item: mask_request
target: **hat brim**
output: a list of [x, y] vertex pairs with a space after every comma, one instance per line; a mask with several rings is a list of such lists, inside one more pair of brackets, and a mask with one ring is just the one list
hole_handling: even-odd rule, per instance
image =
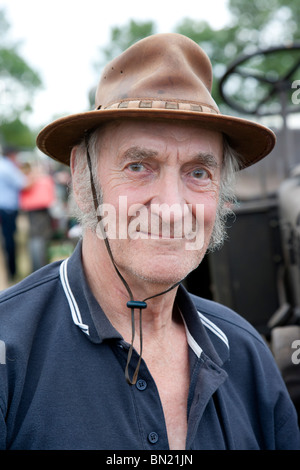
[[191, 121], [199, 123], [203, 128], [222, 133], [226, 136], [229, 144], [239, 155], [242, 164], [240, 168], [246, 168], [259, 161], [271, 152], [276, 142], [275, 134], [268, 128], [252, 121], [222, 114], [201, 113], [193, 111], [188, 111], [150, 108], [152, 109], [117, 109], [95, 110], [63, 117], [53, 122], [42, 129], [37, 138], [37, 146], [43, 153], [64, 164], [69, 165], [71, 149], [81, 141], [85, 132], [97, 127], [105, 122], [123, 118], [134, 119], [154, 119]]

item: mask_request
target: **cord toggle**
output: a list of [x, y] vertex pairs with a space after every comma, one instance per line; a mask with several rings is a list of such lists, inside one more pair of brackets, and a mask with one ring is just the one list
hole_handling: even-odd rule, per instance
[[127, 307], [129, 308], [133, 308], [133, 309], [137, 308], [139, 309], [143, 309], [147, 308], [147, 303], [143, 301], [139, 301], [131, 300], [127, 302]]

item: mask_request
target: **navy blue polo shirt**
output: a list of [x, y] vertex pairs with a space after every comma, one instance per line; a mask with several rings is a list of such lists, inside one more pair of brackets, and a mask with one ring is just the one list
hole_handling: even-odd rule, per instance
[[[124, 373], [129, 346], [115, 329], [95, 299], [84, 276], [81, 260], [81, 243], [69, 259], [48, 265], [0, 295], [0, 449], [61, 449], [148, 450], [169, 450], [165, 419], [158, 391], [146, 363], [142, 361], [137, 383], [133, 387], [127, 384]], [[296, 412], [268, 348], [258, 334], [246, 321], [230, 310], [216, 303], [192, 296], [181, 285], [175, 298], [183, 316], [189, 348], [190, 385], [187, 408], [188, 427], [186, 449], [300, 449]]]

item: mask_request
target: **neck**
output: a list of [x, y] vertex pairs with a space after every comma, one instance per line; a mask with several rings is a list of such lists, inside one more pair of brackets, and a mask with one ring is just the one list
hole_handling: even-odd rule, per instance
[[[92, 232], [87, 230], [83, 239], [82, 250], [83, 266], [89, 284], [94, 296], [113, 325], [122, 335], [126, 341], [130, 342], [131, 338], [131, 333], [130, 310], [126, 304], [129, 299], [129, 295], [126, 289], [118, 275], [109, 256], [103, 240], [99, 240]], [[168, 333], [172, 330], [172, 325], [177, 324], [179, 320], [174, 311], [174, 303], [177, 287], [166, 294], [147, 300], [147, 307], [143, 312], [143, 333], [146, 344], [147, 338], [160, 338]], [[125, 274], [124, 277], [130, 288], [133, 294], [134, 300], [143, 300], [166, 290], [171, 286], [159, 284], [151, 283], [141, 279], [128, 278]], [[136, 315], [136, 334], [138, 338], [138, 315]]]

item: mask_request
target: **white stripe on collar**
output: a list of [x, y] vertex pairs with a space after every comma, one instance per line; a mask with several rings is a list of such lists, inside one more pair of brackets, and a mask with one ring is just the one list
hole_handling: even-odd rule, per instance
[[200, 312], [198, 310], [198, 313], [203, 324], [203, 325], [209, 329], [224, 342], [228, 349], [229, 349], [229, 342], [227, 337], [223, 331], [216, 325], [212, 322]]
[[[198, 310], [197, 312], [204, 326], [214, 333], [217, 337], [223, 341], [229, 350], [229, 342], [227, 337], [223, 331], [200, 312]], [[181, 314], [185, 327], [187, 339], [189, 345], [198, 358], [200, 357], [203, 350], [193, 337], [188, 329], [188, 328], [184, 319], [183, 315]]]
[[189, 331], [184, 318], [181, 312], [180, 313], [185, 327], [188, 345], [189, 345], [195, 354], [198, 358], [200, 357], [203, 351], [202, 349], [193, 337]]
[[68, 259], [65, 259], [60, 266], [60, 277], [61, 281], [66, 297], [68, 301], [74, 323], [85, 333], [89, 336], [89, 326], [83, 323], [82, 324], [82, 319], [78, 305], [75, 299], [69, 284], [67, 271], [67, 267]]

